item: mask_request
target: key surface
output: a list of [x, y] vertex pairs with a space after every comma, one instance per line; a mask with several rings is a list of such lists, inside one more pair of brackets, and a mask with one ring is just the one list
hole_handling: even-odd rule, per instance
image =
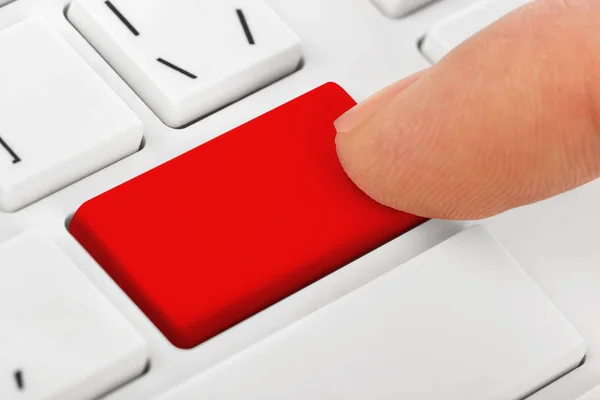
[[514, 10], [531, 2], [533, 0], [480, 0], [461, 11], [458, 12], [441, 21], [430, 29], [422, 43], [421, 49], [424, 55], [432, 62], [437, 62], [452, 50], [467, 39], [485, 28]]
[[166, 124], [173, 127], [180, 127], [244, 96], [294, 71], [299, 65], [302, 55], [299, 39], [270, 8], [264, 0], [227, 0], [209, 1], [187, 0], [110, 0], [75, 0], [68, 8], [68, 18], [74, 25]]
[[210, 399], [214, 400], [253, 399], [269, 400], [342, 399], [352, 400], [375, 399], [446, 400], [519, 400], [576, 367], [585, 356], [584, 340], [507, 252], [481, 227], [475, 227], [452, 238], [381, 277], [268, 338], [209, 371], [174, 389], [157, 400]]
[[316, 89], [84, 204], [75, 214], [68, 229], [176, 346], [187, 348], [194, 346], [328, 274], [423, 222], [422, 218], [395, 211], [376, 203], [358, 189], [345, 174], [336, 155], [334, 120], [356, 103], [338, 86], [330, 83]]
[[436, 0], [372, 0], [384, 13], [390, 17], [394, 18], [398, 18], [403, 16]]
[[142, 373], [149, 358], [145, 341], [92, 284], [72, 263], [55, 244], [37, 233], [29, 232], [0, 245], [0, 343], [0, 399], [5, 400], [81, 400], [95, 398]]
[[141, 143], [143, 126], [141, 122], [49, 24], [40, 18], [32, 18], [0, 32], [0, 211], [14, 211], [88, 175], [138, 150]]

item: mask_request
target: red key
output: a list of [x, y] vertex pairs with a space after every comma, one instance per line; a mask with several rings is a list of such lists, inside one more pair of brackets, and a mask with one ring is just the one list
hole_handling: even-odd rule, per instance
[[173, 344], [182, 348], [191, 348], [312, 283], [420, 224], [424, 219], [379, 205], [359, 190], [345, 174], [336, 156], [334, 120], [356, 104], [337, 84], [328, 83], [87, 202], [79, 208], [69, 226], [70, 232], [133, 300]]

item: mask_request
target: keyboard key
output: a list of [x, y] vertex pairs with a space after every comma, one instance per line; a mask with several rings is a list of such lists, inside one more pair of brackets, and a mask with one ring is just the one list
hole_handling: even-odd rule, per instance
[[60, 36], [57, 32], [41, 19], [33, 18], [0, 32], [0, 53], [2, 57], [0, 70], [0, 211], [14, 211], [104, 167], [138, 150], [142, 139], [142, 123]]
[[433, 27], [427, 34], [421, 46], [421, 50], [426, 57], [432, 62], [437, 62], [452, 50], [464, 41], [514, 10], [531, 2], [533, 0], [480, 0], [462, 11], [450, 16]]
[[398, 18], [403, 16], [425, 5], [433, 2], [435, 0], [371, 0], [388, 16], [394, 18]]
[[171, 127], [179, 127], [220, 108], [294, 71], [299, 65], [302, 54], [299, 38], [281, 21], [263, 0], [229, 0], [209, 1], [187, 0], [113, 0], [109, 1], [89, 0], [75, 0], [68, 9], [68, 18], [87, 39], [119, 73], [164, 122]]
[[0, 7], [13, 1], [14, 0], [0, 0]]
[[456, 236], [234, 357], [217, 367], [162, 396], [159, 400], [214, 399], [284, 399], [288, 400], [323, 399], [500, 400], [518, 400], [577, 367], [585, 355], [584, 340], [506, 251], [482, 227], [475, 227]]
[[421, 223], [423, 219], [379, 205], [358, 189], [345, 174], [336, 156], [334, 120], [356, 104], [339, 86], [330, 83], [308, 93], [84, 204], [74, 215], [69, 230], [172, 342], [181, 348], [191, 348], [310, 284]]
[[43, 399], [77, 400], [95, 398], [141, 374], [146, 366], [148, 358], [145, 341], [71, 262], [56, 245], [38, 234], [30, 232], [9, 241], [0, 246], [0, 316], [2, 323], [0, 334], [0, 398], [4, 400]]

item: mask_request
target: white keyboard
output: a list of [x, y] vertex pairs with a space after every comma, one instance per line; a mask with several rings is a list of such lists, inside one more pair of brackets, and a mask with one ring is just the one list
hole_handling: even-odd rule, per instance
[[[600, 221], [600, 185], [599, 181], [540, 203], [477, 222], [422, 221], [403, 215], [389, 215], [338, 180], [332, 163], [323, 180], [310, 180], [311, 157], [298, 157], [276, 133], [316, 130], [330, 135], [331, 120], [353, 104], [347, 92], [358, 102], [387, 85], [436, 62], [474, 33], [531, 0], [0, 0], [0, 400], [76, 399], [147, 400], [229, 399], [600, 400], [600, 253], [596, 234]], [[314, 200], [329, 211], [312, 221], [291, 215], [298, 210], [284, 207], [270, 220], [263, 210], [277, 209], [275, 200], [261, 211], [261, 191], [270, 190], [269, 199], [290, 188], [275, 178], [293, 172], [298, 187], [321, 187]], [[308, 136], [297, 151], [323, 153], [319, 135]], [[235, 187], [242, 187], [251, 210], [235, 211]], [[328, 219], [348, 217], [357, 225], [334, 229]], [[269, 228], [274, 232], [269, 241], [261, 240]], [[367, 231], [372, 241], [355, 239]]]

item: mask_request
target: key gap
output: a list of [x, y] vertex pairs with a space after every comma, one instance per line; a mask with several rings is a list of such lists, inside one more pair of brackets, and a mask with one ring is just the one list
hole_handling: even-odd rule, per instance
[[158, 58], [157, 61], [166, 66], [188, 77], [192, 79], [196, 79], [198, 77], [197, 76], [173, 64], [161, 58]]
[[566, 371], [560, 375], [556, 377], [536, 388], [532, 389], [529, 393], [522, 397], [517, 400], [525, 400], [537, 393], [550, 386], [564, 377], [572, 373], [576, 370], [582, 367], [586, 363], [587, 357], [587, 353], [583, 358], [580, 363], [571, 369]]
[[116, 386], [109, 389], [100, 394], [99, 396], [94, 398], [94, 400], [100, 400], [112, 394], [117, 392], [126, 386], [146, 376], [150, 373], [152, 364], [150, 359], [148, 359], [144, 368], [141, 373], [134, 376], [130, 377], [126, 380], [120, 383]]
[[108, 0], [104, 2], [107, 6], [117, 17], [131, 32], [134, 36], [140, 36], [139, 32], [113, 4]]
[[432, 60], [424, 53], [423, 48], [423, 44], [426, 38], [427, 34], [425, 34], [418, 39], [416, 44], [419, 52], [424, 59], [432, 65], [437, 63]]
[[240, 9], [236, 9], [236, 12], [245, 34], [249, 44], [251, 45], [255, 45], [255, 41], [251, 32], [243, 11]]

